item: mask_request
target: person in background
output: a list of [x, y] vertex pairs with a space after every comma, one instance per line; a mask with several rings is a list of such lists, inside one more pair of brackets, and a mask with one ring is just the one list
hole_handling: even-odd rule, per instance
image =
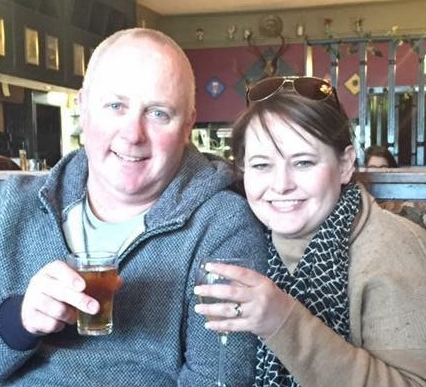
[[1, 156], [0, 154], [0, 170], [9, 170], [20, 171], [21, 169], [18, 164], [17, 164], [10, 158], [5, 156]]
[[[200, 257], [226, 255], [245, 256], [263, 267], [266, 252], [262, 229], [243, 197], [227, 189], [234, 179], [232, 168], [218, 160], [210, 162], [188, 140], [195, 118], [195, 92], [194, 75], [187, 57], [174, 41], [162, 33], [149, 29], [135, 28], [115, 33], [99, 45], [91, 57], [79, 96], [80, 118], [85, 137], [85, 149], [68, 154], [44, 176], [13, 177], [5, 183], [0, 202], [0, 385], [5, 386], [163, 386], [200, 387], [214, 385], [218, 363], [216, 334], [204, 328], [204, 318], [194, 312], [195, 298], [193, 291], [195, 270]], [[95, 315], [99, 307], [97, 300], [85, 295], [85, 281], [64, 262], [68, 253], [82, 251], [106, 250], [119, 254], [121, 286], [115, 297], [114, 329], [111, 335], [102, 337], [78, 336], [76, 332], [76, 309]], [[248, 333], [234, 335], [229, 341], [228, 365], [230, 386], [249, 386], [254, 378], [256, 337]]]
[[[226, 304], [196, 305], [197, 313], [213, 316], [206, 326], [211, 330], [249, 331], [259, 336], [257, 371], [255, 386], [356, 387], [426, 386], [426, 234], [423, 229], [403, 218], [381, 209], [363, 187], [353, 179], [356, 153], [351, 141], [349, 120], [338, 102], [336, 92], [327, 81], [311, 77], [273, 77], [253, 85], [248, 94], [250, 105], [235, 123], [233, 134], [233, 150], [236, 163], [244, 172], [244, 186], [251, 209], [265, 226], [269, 252], [267, 276], [245, 269], [224, 265], [211, 264], [207, 269], [234, 281], [238, 286], [203, 285], [195, 288], [193, 293], [229, 300]], [[239, 319], [219, 319], [232, 316], [232, 306], [236, 301], [241, 305]]]
[[364, 163], [365, 167], [369, 168], [373, 167], [374, 168], [397, 168], [398, 165], [394, 157], [390, 151], [384, 146], [373, 145], [365, 150], [364, 157]]
[[[426, 228], [426, 208], [423, 201], [403, 200], [376, 200], [380, 207], [399, 215], [403, 216], [424, 228]], [[373, 145], [365, 150], [365, 157], [364, 164], [366, 168], [398, 168], [398, 164], [390, 151], [386, 147], [382, 146]], [[368, 187], [368, 180], [366, 184]]]

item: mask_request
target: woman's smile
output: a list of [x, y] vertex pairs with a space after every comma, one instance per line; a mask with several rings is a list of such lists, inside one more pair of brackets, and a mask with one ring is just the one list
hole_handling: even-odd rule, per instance
[[272, 208], [277, 211], [282, 212], [289, 212], [297, 210], [299, 210], [304, 201], [300, 200], [275, 200], [269, 202]]

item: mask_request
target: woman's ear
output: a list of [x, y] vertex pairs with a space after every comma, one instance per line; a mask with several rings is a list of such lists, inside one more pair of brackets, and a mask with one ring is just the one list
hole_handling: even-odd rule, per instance
[[340, 176], [341, 184], [348, 184], [350, 181], [355, 170], [356, 151], [353, 145], [348, 145], [340, 157]]

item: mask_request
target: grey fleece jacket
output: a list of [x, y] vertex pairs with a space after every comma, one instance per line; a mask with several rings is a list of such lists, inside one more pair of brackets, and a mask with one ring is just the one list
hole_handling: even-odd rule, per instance
[[[120, 256], [120, 274], [124, 281], [115, 298], [114, 333], [103, 337], [85, 337], [77, 335], [75, 326], [68, 326], [61, 332], [41, 337], [34, 348], [19, 350], [10, 346], [10, 337], [0, 337], [0, 385], [41, 387], [52, 386], [127, 386], [155, 386], [210, 387], [214, 383], [218, 365], [218, 341], [215, 333], [204, 329], [204, 318], [194, 312], [195, 298], [193, 294], [194, 271], [198, 258], [208, 255], [235, 255], [254, 259], [259, 270], [264, 270], [266, 251], [261, 227], [251, 213], [244, 199], [226, 188], [232, 182], [232, 174], [226, 163], [208, 160], [191, 146], [186, 151], [178, 173], [146, 216], [146, 230]], [[24, 293], [32, 276], [50, 261], [64, 258], [69, 252], [61, 226], [70, 210], [84, 195], [87, 176], [87, 158], [83, 150], [68, 155], [57, 164], [46, 177], [22, 176], [10, 178], [3, 188], [0, 203], [0, 324], [20, 324], [19, 314], [5, 316], [5, 305], [13, 298]], [[251, 386], [254, 374], [256, 338], [252, 334], [239, 333], [230, 335], [228, 352], [227, 375], [230, 386]]]

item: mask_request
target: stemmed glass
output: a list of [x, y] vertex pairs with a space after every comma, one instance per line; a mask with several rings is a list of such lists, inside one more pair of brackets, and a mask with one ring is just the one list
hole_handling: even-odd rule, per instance
[[[205, 270], [205, 266], [207, 262], [229, 264], [253, 269], [254, 267], [253, 263], [250, 258], [236, 257], [205, 257], [200, 260], [196, 275], [196, 285], [211, 284], [228, 284], [232, 281], [213, 273], [211, 273]], [[225, 332], [218, 332], [219, 344], [219, 363], [217, 381], [214, 386], [217, 387], [226, 387], [225, 362], [226, 364], [226, 353], [228, 338], [228, 332], [224, 331]], [[199, 296], [199, 301], [204, 304], [223, 303], [229, 302], [228, 300]], [[212, 321], [213, 317], [207, 317]]]

